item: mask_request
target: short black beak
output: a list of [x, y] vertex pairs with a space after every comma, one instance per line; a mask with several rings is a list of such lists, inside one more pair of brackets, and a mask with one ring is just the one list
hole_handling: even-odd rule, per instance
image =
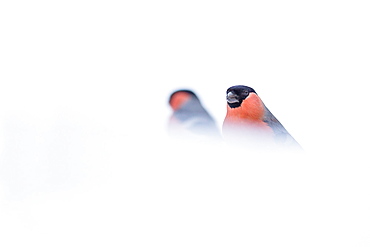
[[237, 103], [239, 102], [238, 97], [238, 96], [231, 91], [229, 92], [228, 92], [226, 97], [227, 101], [227, 102], [232, 104], [233, 103]]

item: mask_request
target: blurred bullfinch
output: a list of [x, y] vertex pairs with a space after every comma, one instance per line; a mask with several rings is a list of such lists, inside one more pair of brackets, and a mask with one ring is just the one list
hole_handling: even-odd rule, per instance
[[220, 138], [220, 133], [214, 120], [202, 105], [199, 99], [195, 93], [189, 90], [184, 89], [173, 92], [170, 96], [169, 100], [169, 104], [173, 111], [172, 115], [170, 118], [168, 126], [169, 133], [171, 136], [190, 137], [205, 137]]
[[227, 110], [222, 129], [224, 139], [234, 141], [245, 143], [252, 147], [264, 148], [265, 147], [288, 147], [301, 148], [295, 140], [264, 104], [253, 88], [241, 85], [229, 87], [226, 92]]

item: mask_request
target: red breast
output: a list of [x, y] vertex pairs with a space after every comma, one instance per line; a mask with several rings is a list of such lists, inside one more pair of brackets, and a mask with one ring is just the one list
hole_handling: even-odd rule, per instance
[[189, 93], [180, 91], [181, 92], [177, 92], [172, 95], [169, 103], [173, 110], [177, 110], [186, 102], [190, 99], [191, 95]]
[[227, 113], [223, 125], [224, 128], [233, 127], [241, 127], [256, 128], [262, 130], [269, 131], [267, 132], [272, 132], [271, 128], [263, 121], [263, 119], [265, 112], [264, 104], [257, 94], [251, 92], [246, 99], [244, 99], [240, 106], [235, 108], [231, 108], [228, 104], [227, 107]]

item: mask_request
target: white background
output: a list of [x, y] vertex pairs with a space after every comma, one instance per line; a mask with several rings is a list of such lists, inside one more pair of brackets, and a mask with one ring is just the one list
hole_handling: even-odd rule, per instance
[[[368, 88], [370, 59], [369, 4], [365, 1], [171, 1], [2, 1], [0, 5], [0, 140], [1, 156], [0, 173], [1, 241], [10, 246], [36, 245], [41, 246], [77, 246], [94, 244], [116, 246], [246, 246], [264, 246], [271, 243], [275, 246], [368, 246], [369, 240], [368, 157]], [[167, 104], [169, 93], [180, 88], [193, 89], [221, 127], [225, 112], [225, 90], [236, 83], [253, 87], [268, 107], [306, 151], [305, 156], [267, 155], [218, 145], [190, 147], [183, 143], [168, 141], [166, 125], [171, 112]]]

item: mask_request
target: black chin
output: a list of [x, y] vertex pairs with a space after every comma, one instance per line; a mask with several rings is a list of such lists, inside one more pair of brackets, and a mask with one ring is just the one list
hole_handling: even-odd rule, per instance
[[229, 103], [228, 101], [228, 106], [231, 108], [236, 108], [240, 106], [241, 104], [241, 102]]

